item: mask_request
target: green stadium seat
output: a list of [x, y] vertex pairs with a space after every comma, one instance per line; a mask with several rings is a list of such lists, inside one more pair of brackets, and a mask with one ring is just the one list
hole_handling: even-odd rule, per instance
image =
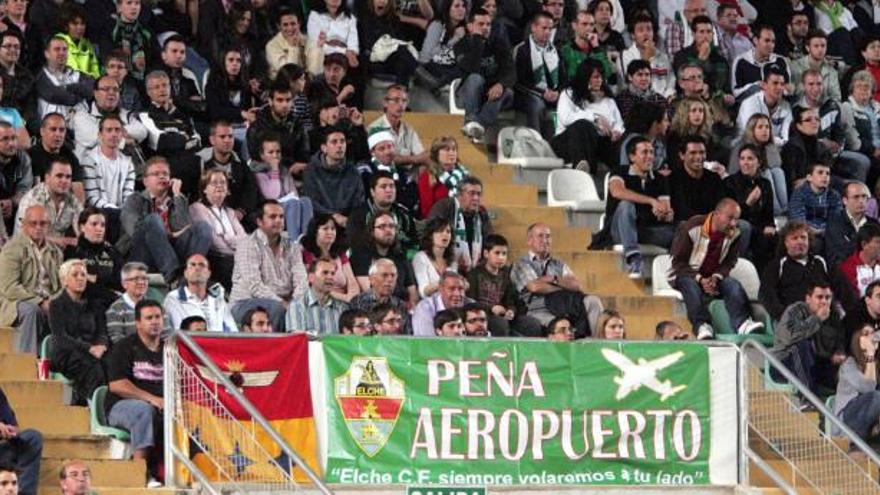
[[107, 386], [101, 386], [95, 390], [92, 397], [89, 401], [90, 417], [91, 432], [96, 435], [109, 436], [121, 441], [129, 441], [130, 437], [129, 432], [108, 425], [107, 421], [105, 408], [106, 396], [109, 390]]
[[745, 335], [737, 334], [736, 329], [732, 328], [729, 315], [727, 311], [723, 300], [717, 299], [709, 303], [709, 311], [712, 321], [712, 325], [715, 330], [715, 339], [722, 341], [732, 342], [738, 345], [747, 339], [751, 338], [759, 342], [768, 347], [772, 346], [774, 339], [772, 320], [765, 311], [760, 319], [764, 324], [764, 332]]
[[[49, 359], [51, 363], [51, 358], [54, 340], [52, 335], [48, 335], [41, 342], [39, 355], [43, 359]], [[52, 371], [50, 371], [49, 376], [50, 379], [60, 381], [65, 384], [72, 384], [72, 380], [71, 380], [61, 373]]]

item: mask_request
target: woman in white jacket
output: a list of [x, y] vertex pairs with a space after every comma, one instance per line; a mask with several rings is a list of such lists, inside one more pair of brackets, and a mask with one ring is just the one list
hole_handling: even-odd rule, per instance
[[578, 68], [571, 80], [568, 87], [562, 91], [557, 104], [556, 134], [551, 144], [555, 152], [568, 163], [577, 164], [577, 168], [589, 170], [592, 174], [599, 174], [599, 163], [611, 168], [615, 164], [614, 144], [618, 142], [625, 132], [623, 119], [609, 88], [602, 74], [602, 64], [592, 59], [586, 59]]

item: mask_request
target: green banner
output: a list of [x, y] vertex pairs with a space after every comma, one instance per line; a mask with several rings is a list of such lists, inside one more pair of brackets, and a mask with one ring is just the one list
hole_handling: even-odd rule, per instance
[[336, 336], [322, 339], [327, 375], [328, 444], [326, 478], [330, 483], [476, 485], [709, 484], [710, 419], [709, 358], [706, 346], [682, 344], [615, 343], [598, 341], [575, 342], [412, 339]]

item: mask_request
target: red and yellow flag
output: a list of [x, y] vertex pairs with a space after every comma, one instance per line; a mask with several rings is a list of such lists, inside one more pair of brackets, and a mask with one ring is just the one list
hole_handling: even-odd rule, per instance
[[[317, 437], [313, 415], [309, 375], [308, 342], [304, 335], [280, 337], [250, 338], [213, 337], [206, 335], [193, 338], [231, 381], [281, 435], [296, 452], [315, 472], [320, 472], [317, 457]], [[178, 385], [184, 420], [178, 427], [178, 440], [194, 462], [210, 478], [222, 481], [221, 470], [239, 481], [257, 483], [282, 481], [270, 458], [282, 466], [294, 465], [294, 476], [297, 481], [307, 481], [306, 476], [263, 431], [261, 427], [252, 428], [251, 417], [223, 386], [213, 380], [211, 372], [182, 344], [178, 344], [178, 351], [183, 361], [194, 368], [198, 383], [182, 383]], [[257, 445], [250, 439], [251, 432], [259, 439]], [[224, 407], [218, 407], [217, 399]]]

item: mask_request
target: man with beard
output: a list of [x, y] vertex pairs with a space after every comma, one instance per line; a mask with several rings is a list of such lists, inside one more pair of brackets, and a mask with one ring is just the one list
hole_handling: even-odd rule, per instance
[[397, 225], [397, 240], [402, 250], [418, 249], [418, 244], [415, 221], [410, 210], [396, 200], [396, 182], [392, 173], [380, 170], [372, 175], [369, 182], [369, 197], [365, 206], [360, 206], [352, 211], [347, 231], [350, 242], [354, 243], [366, 234], [365, 229], [371, 218], [376, 215], [383, 212], [391, 213], [394, 217]]
[[392, 213], [382, 212], [374, 216], [371, 222], [366, 223], [369, 231], [365, 233], [365, 237], [359, 245], [352, 249], [350, 260], [354, 274], [357, 278], [362, 290], [369, 290], [373, 281], [369, 275], [373, 262], [381, 258], [390, 259], [395, 265], [397, 274], [394, 295], [403, 300], [408, 301], [413, 305], [418, 301], [418, 296], [415, 279], [411, 266], [403, 252], [398, 248], [397, 237], [397, 225]]

